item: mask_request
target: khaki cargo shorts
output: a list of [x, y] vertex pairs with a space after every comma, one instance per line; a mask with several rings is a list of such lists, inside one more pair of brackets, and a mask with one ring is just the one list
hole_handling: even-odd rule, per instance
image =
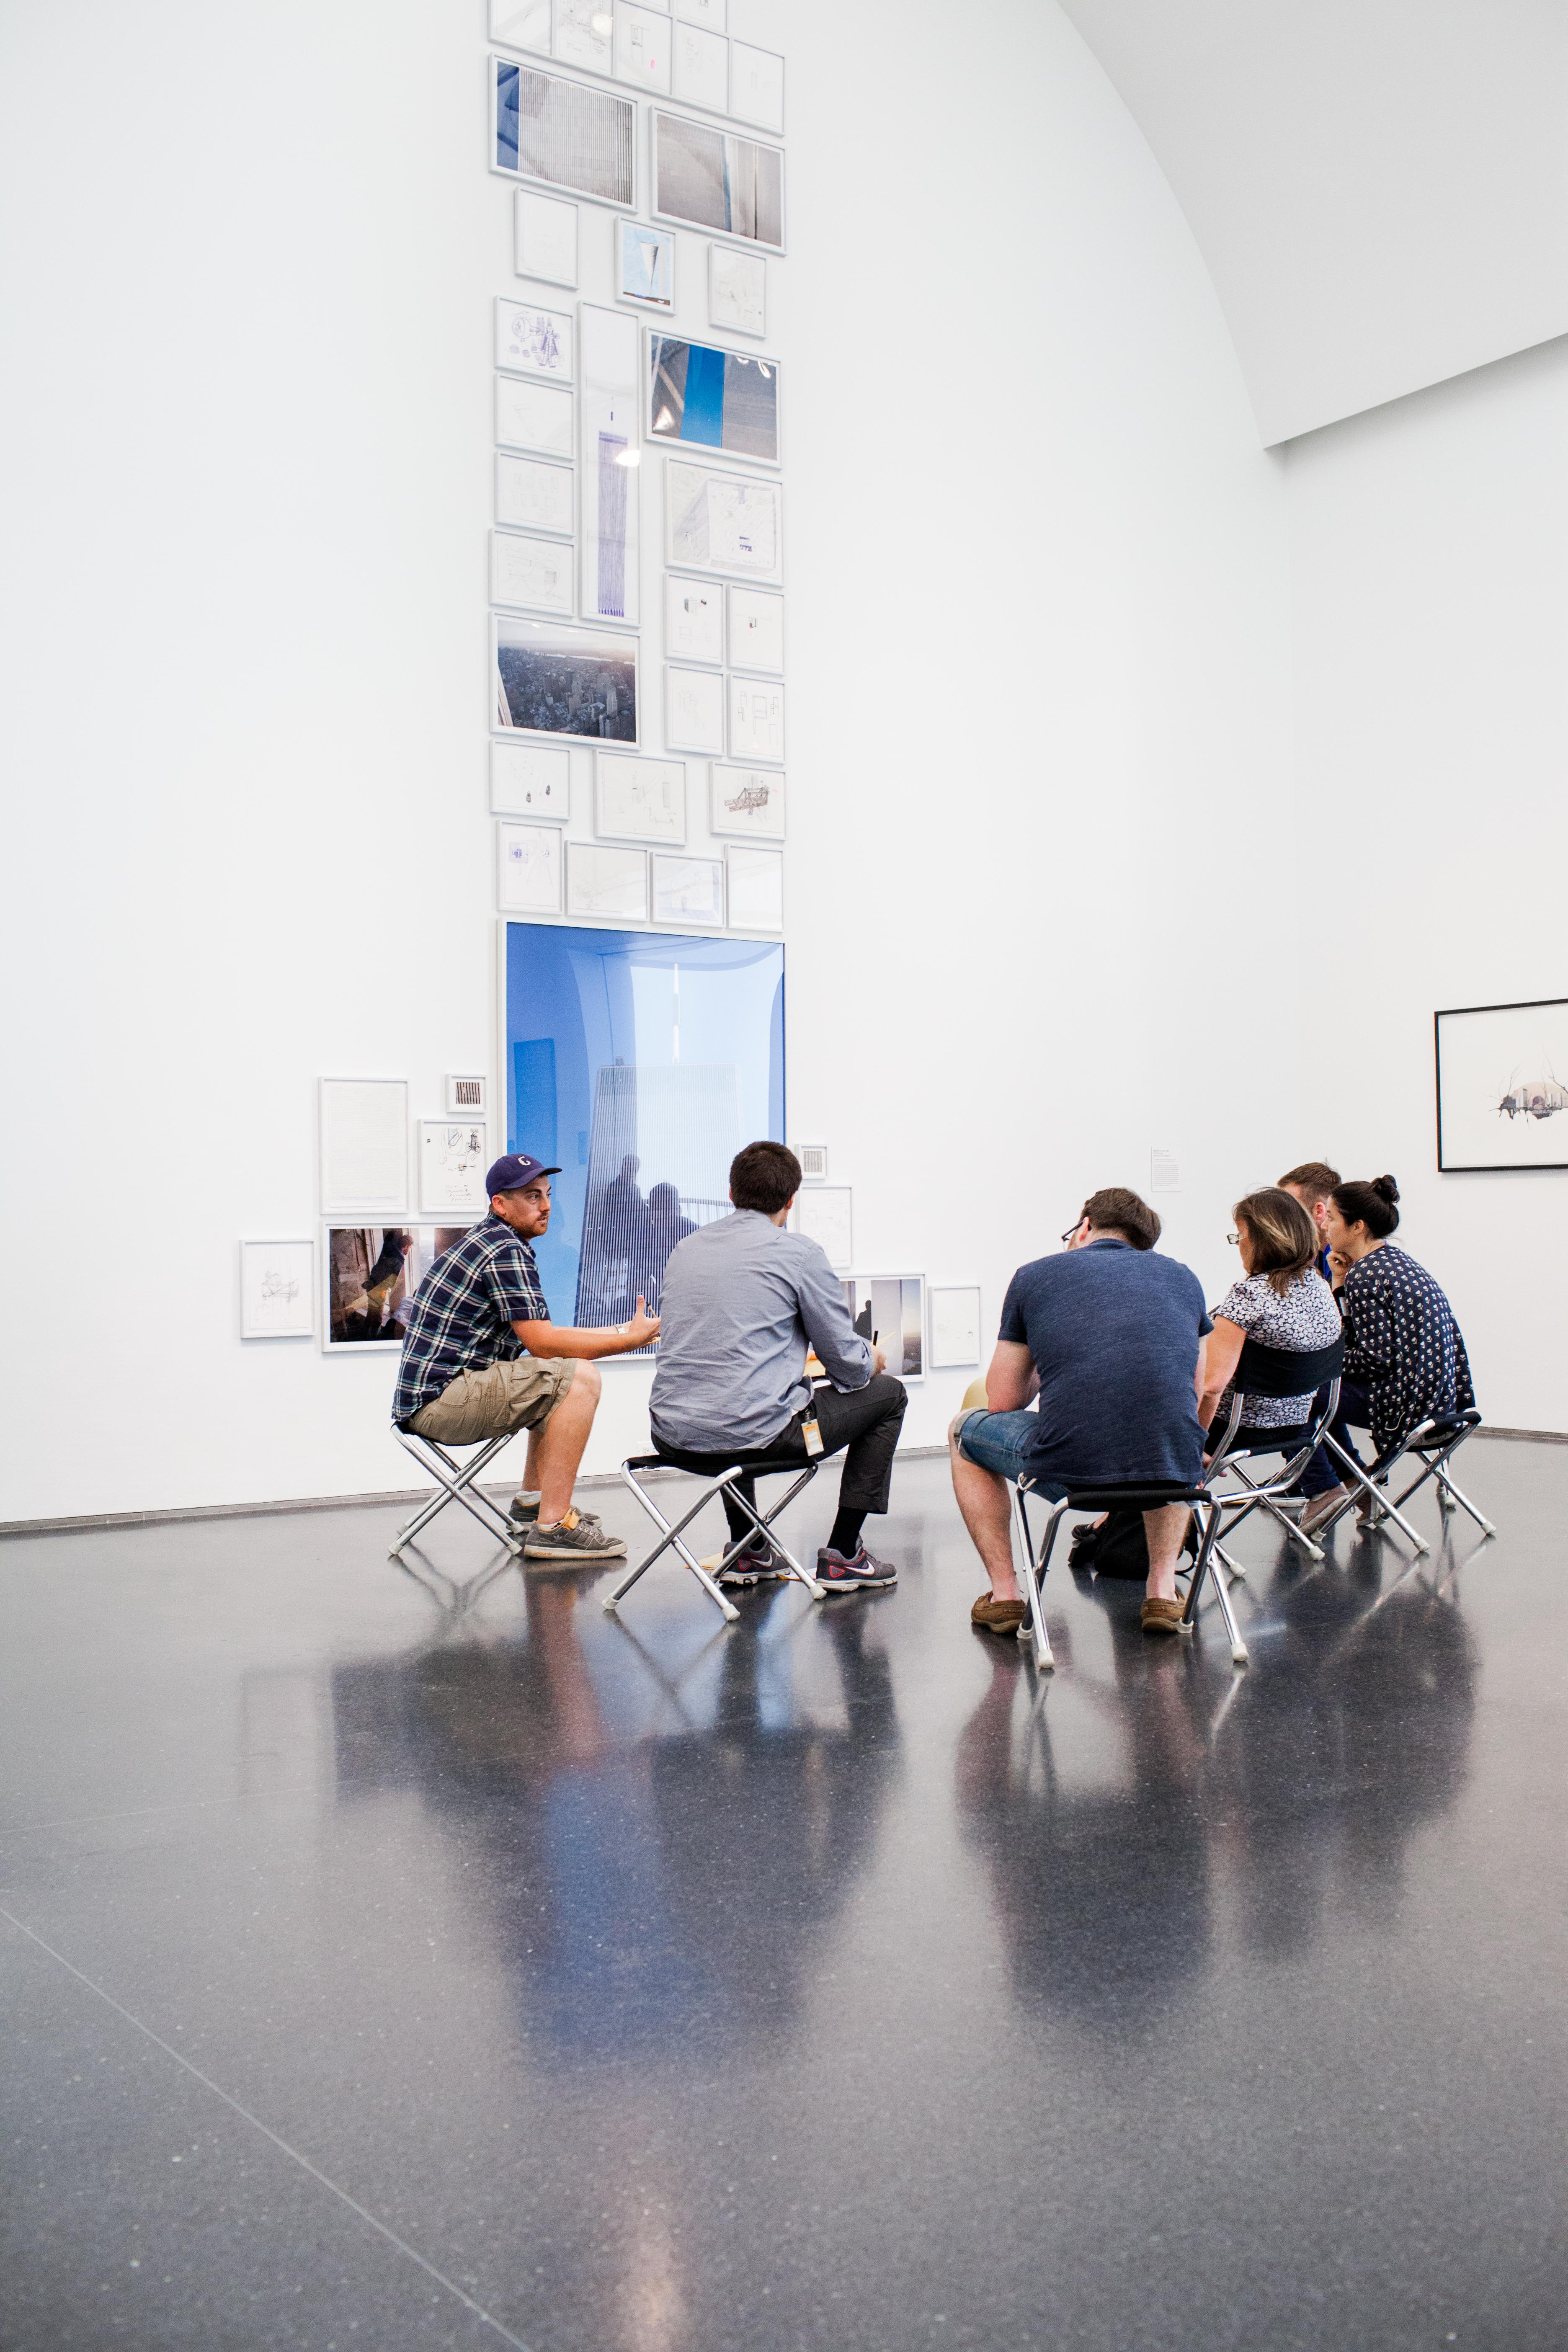
[[521, 1429], [538, 1429], [547, 1421], [570, 1387], [576, 1369], [576, 1359], [540, 1360], [527, 1356], [458, 1373], [436, 1399], [420, 1408], [407, 1424], [415, 1433], [447, 1445], [470, 1444]]

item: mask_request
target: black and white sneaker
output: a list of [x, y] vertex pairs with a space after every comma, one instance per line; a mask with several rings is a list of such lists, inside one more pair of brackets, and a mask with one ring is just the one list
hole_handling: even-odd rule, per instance
[[872, 1556], [862, 1543], [849, 1559], [830, 1547], [819, 1548], [816, 1563], [816, 1580], [831, 1591], [876, 1590], [892, 1586], [897, 1580], [897, 1568]]
[[536, 1518], [528, 1533], [524, 1547], [524, 1558], [568, 1566], [585, 1561], [624, 1558], [627, 1549], [622, 1540], [607, 1537], [597, 1517], [573, 1509], [552, 1527], [542, 1526]]
[[745, 1588], [785, 1577], [788, 1571], [769, 1541], [754, 1532], [726, 1566], [720, 1566], [723, 1554], [716, 1554], [703, 1560], [702, 1566], [714, 1575], [721, 1588]]

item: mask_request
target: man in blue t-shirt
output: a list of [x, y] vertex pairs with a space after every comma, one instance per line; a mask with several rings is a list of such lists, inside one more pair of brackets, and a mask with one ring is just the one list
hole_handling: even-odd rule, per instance
[[[1037, 1260], [1016, 1272], [1004, 1304], [996, 1349], [986, 1380], [988, 1408], [961, 1412], [949, 1430], [952, 1474], [958, 1505], [992, 1581], [971, 1611], [973, 1623], [1000, 1633], [1015, 1633], [1026, 1615], [1013, 1561], [1009, 1483], [1026, 1471], [1042, 1495], [1058, 1501], [1074, 1486], [1129, 1483], [1192, 1484], [1202, 1467], [1202, 1433], [1196, 1412], [1204, 1383], [1205, 1337], [1212, 1329], [1197, 1277], [1176, 1261], [1153, 1254], [1161, 1220], [1136, 1193], [1110, 1187], [1089, 1197], [1060, 1255]], [[1146, 1632], [1180, 1632], [1183, 1612], [1173, 1580], [1190, 1516], [1187, 1506], [1174, 1505], [1143, 1514], [1151, 1561], [1142, 1620]]]

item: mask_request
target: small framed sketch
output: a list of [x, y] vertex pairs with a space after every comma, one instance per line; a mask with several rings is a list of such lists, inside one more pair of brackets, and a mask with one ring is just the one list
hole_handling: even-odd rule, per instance
[[658, 854], [651, 856], [653, 919], [655, 922], [687, 923], [720, 929], [723, 922], [723, 870], [722, 860]]
[[1438, 1170], [1498, 1171], [1568, 1166], [1568, 999], [1439, 1011], [1434, 1015]]
[[931, 1286], [930, 1294], [931, 1368], [974, 1367], [981, 1361], [981, 1292], [979, 1286]]
[[678, 22], [674, 29], [673, 48], [672, 95], [681, 102], [722, 114], [729, 110], [729, 45], [722, 36], [699, 26]]
[[323, 1214], [334, 1215], [343, 1212], [405, 1213], [407, 1202], [409, 1114], [407, 1080], [323, 1077], [319, 1082], [321, 1199]]
[[737, 119], [782, 135], [784, 129], [784, 60], [778, 55], [736, 40], [731, 47], [731, 80], [729, 111]]
[[417, 1121], [418, 1198], [423, 1214], [454, 1214], [476, 1223], [486, 1215], [489, 1204], [483, 1182], [489, 1161], [485, 1122], [427, 1118]]
[[637, 742], [637, 641], [635, 636], [569, 626], [562, 623], [492, 614], [493, 724], [498, 731], [519, 730], [552, 736], [584, 738], [634, 745]]
[[568, 913], [595, 919], [644, 922], [647, 918], [647, 853], [640, 850], [574, 843], [568, 845]]
[[729, 660], [733, 668], [780, 675], [784, 668], [784, 601], [781, 596], [732, 583], [726, 589]]
[[686, 837], [686, 769], [682, 761], [644, 760], [601, 753], [596, 757], [595, 830], [603, 837], [681, 846]]
[[499, 908], [503, 912], [557, 916], [562, 910], [563, 885], [563, 835], [553, 825], [504, 821], [497, 825], [497, 886]]
[[501, 452], [495, 458], [496, 491], [496, 521], [504, 525], [572, 537], [574, 530], [574, 471], [571, 467], [546, 463], [532, 457]]
[[672, 568], [724, 573], [782, 585], [782, 485], [774, 478], [721, 472], [670, 455], [665, 467], [667, 562]]
[[574, 395], [569, 389], [499, 373], [496, 377], [496, 440], [503, 447], [523, 450], [570, 461], [574, 454]]
[[728, 924], [734, 929], [777, 931], [784, 928], [783, 856], [779, 852], [749, 846], [729, 845], [726, 850]]
[[688, 23], [722, 34], [726, 28], [727, 0], [675, 0], [674, 16], [679, 22]]
[[665, 740], [668, 749], [722, 758], [724, 749], [724, 680], [715, 672], [685, 669], [667, 664], [666, 672]]
[[665, 651], [673, 659], [721, 666], [723, 660], [723, 613], [721, 586], [711, 581], [666, 574]]
[[652, 213], [660, 217], [775, 250], [784, 249], [784, 159], [782, 150], [655, 108], [652, 112], [654, 144]]
[[497, 367], [557, 383], [571, 383], [574, 375], [574, 322], [569, 312], [545, 309], [506, 298], [497, 298], [495, 358]]
[[521, 188], [514, 195], [514, 264], [516, 275], [574, 289], [578, 282], [578, 213], [575, 204]]
[[476, 1073], [447, 1073], [445, 1081], [446, 1111], [448, 1118], [485, 1118], [488, 1108], [488, 1076]]
[[497, 605], [555, 614], [570, 618], [574, 611], [574, 549], [570, 542], [506, 530], [491, 531], [490, 600]]
[[729, 684], [729, 751], [737, 761], [765, 761], [782, 763], [784, 757], [784, 688], [781, 683], [731, 676]]
[[413, 1299], [438, 1256], [463, 1238], [476, 1219], [456, 1212], [446, 1224], [372, 1226], [332, 1220], [322, 1232], [325, 1274], [321, 1343], [325, 1352], [366, 1349], [393, 1349], [402, 1347]]
[[611, 0], [555, 0], [553, 53], [559, 60], [609, 76], [613, 69], [613, 16]]
[[571, 812], [571, 755], [565, 749], [492, 740], [490, 751], [490, 805], [493, 814], [516, 815], [563, 824], [569, 822]]
[[647, 429], [654, 440], [682, 443], [730, 456], [775, 463], [779, 460], [779, 368], [773, 361], [653, 331], [649, 338]]
[[[496, 57], [492, 60], [492, 168], [504, 174], [535, 181], [567, 194], [626, 209], [636, 203], [637, 101]], [[557, 58], [609, 73], [610, 43], [596, 29], [608, 22], [604, 0], [558, 0], [554, 47]], [[581, 24], [587, 47], [602, 49], [602, 55], [569, 55], [563, 37]]]
[[675, 307], [676, 237], [674, 232], [624, 217], [616, 224], [616, 291], [618, 299], [649, 310], [670, 312]]
[[853, 1265], [852, 1192], [849, 1188], [823, 1185], [797, 1194], [795, 1210], [795, 1230], [819, 1243], [835, 1270], [846, 1270]]
[[797, 1143], [792, 1147], [802, 1171], [803, 1181], [813, 1183], [826, 1183], [828, 1180], [828, 1149], [824, 1143]]
[[710, 768], [710, 830], [717, 835], [732, 835], [765, 840], [783, 840], [785, 829], [785, 779], [778, 771], [752, 769], [714, 761]]
[[551, 0], [489, 0], [489, 37], [497, 44], [549, 55], [551, 51]]
[[314, 1243], [308, 1238], [239, 1242], [240, 1296], [240, 1339], [313, 1338], [317, 1327], [314, 1287]]
[[855, 1276], [844, 1282], [845, 1300], [862, 1337], [885, 1349], [888, 1372], [907, 1381], [925, 1378], [925, 1284], [923, 1275], [877, 1277]]
[[614, 12], [614, 76], [648, 93], [668, 94], [672, 87], [672, 23], [668, 15], [634, 5], [632, 0], [617, 0]]
[[709, 326], [713, 329], [761, 337], [765, 333], [766, 259], [760, 254], [716, 243], [709, 250]]

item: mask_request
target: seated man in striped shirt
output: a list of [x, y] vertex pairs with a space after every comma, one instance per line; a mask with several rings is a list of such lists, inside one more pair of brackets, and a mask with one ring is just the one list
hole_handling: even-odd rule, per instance
[[523, 1488], [510, 1506], [510, 1517], [526, 1530], [524, 1557], [566, 1564], [626, 1556], [624, 1543], [606, 1535], [598, 1518], [573, 1507], [573, 1486], [599, 1401], [601, 1383], [595, 1360], [645, 1347], [660, 1328], [639, 1297], [635, 1314], [616, 1328], [558, 1328], [550, 1320], [531, 1243], [548, 1229], [552, 1169], [526, 1155], [510, 1154], [494, 1162], [486, 1175], [491, 1213], [437, 1259], [419, 1288], [410, 1313], [392, 1412], [395, 1423], [444, 1445], [472, 1444], [524, 1427], [530, 1432]]

